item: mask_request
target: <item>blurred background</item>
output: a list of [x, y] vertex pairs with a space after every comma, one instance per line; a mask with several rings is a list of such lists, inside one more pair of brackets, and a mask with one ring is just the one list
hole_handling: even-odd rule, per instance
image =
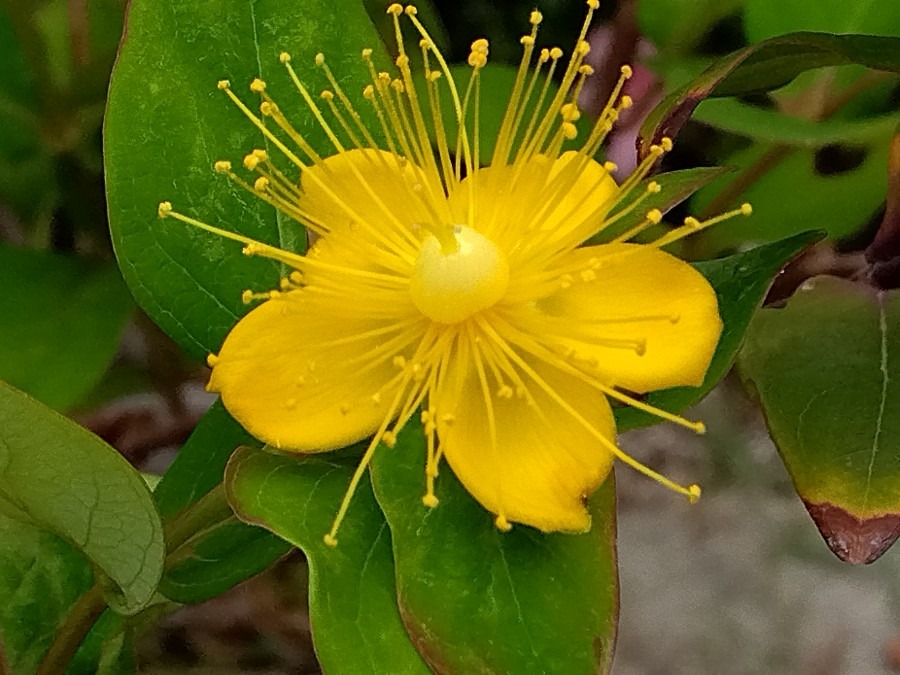
[[[137, 309], [120, 275], [109, 240], [103, 182], [102, 127], [105, 97], [126, 10], [123, 0], [0, 0], [0, 288], [0, 377], [99, 434], [146, 474], [161, 475], [213, 399], [204, 390], [206, 367], [191, 361]], [[702, 439], [666, 425], [623, 435], [624, 448], [665, 473], [704, 484], [704, 500], [691, 507], [626, 469], [618, 471], [621, 616], [615, 673], [900, 673], [900, 558], [893, 550], [867, 568], [843, 565], [828, 551], [796, 496], [755, 405], [732, 375], [694, 413], [710, 430]], [[689, 239], [680, 253], [691, 259], [710, 258], [814, 228], [826, 230], [830, 237], [791, 265], [774, 286], [768, 301], [776, 304], [812, 274], [854, 275], [884, 211], [888, 142], [897, 124], [900, 95], [897, 78], [853, 66], [810, 71], [773, 95], [704, 102], [680, 137], [664, 168], [727, 165], [735, 170], [704, 189], [672, 217], [711, 214], [749, 200], [757, 214]], [[595, 75], [581, 102], [588, 112], [599, 110], [623, 62], [636, 66], [628, 91], [637, 101], [611, 136], [606, 155], [626, 171], [634, 164], [637, 129], [643, 116], [669, 91], [698, 74], [717, 57], [758, 40], [798, 29], [900, 35], [900, 11], [894, 3], [859, 0], [606, 0], [590, 36]], [[269, 571], [211, 602], [182, 609], [145, 634], [139, 644], [139, 668], [147, 673], [316, 673], [305, 606], [306, 568], [301, 554], [293, 553]], [[512, 0], [435, 0], [418, 4], [452, 63], [466, 60], [472, 39], [490, 37], [492, 62], [518, 64], [520, 37], [533, 4]], [[570, 45], [585, 15], [583, 0], [543, 0], [542, 44]], [[390, 30], [383, 0], [366, 0], [374, 22], [383, 33]]]

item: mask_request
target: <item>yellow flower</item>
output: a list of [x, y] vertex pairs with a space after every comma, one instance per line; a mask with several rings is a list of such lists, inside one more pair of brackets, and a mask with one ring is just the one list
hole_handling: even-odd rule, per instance
[[[327, 451], [372, 437], [325, 542], [333, 545], [353, 491], [380, 442], [392, 447], [401, 428], [418, 413], [427, 435], [423, 504], [436, 507], [435, 481], [442, 458], [503, 531], [517, 521], [545, 531], [584, 532], [591, 526], [584, 500], [608, 476], [614, 456], [693, 500], [700, 488], [676, 485], [618, 449], [610, 398], [702, 432], [703, 426], [648, 406], [628, 394], [702, 382], [722, 329], [715, 293], [699, 272], [659, 248], [712, 222], [749, 210], [749, 206], [701, 224], [694, 218], [648, 245], [628, 242], [662, 217], [651, 209], [640, 225], [608, 236], [605, 244], [583, 246], [585, 240], [610, 231], [660, 185], [639, 184], [672, 142], [665, 138], [621, 186], [609, 175], [612, 168], [593, 159], [621, 109], [632, 104], [620, 91], [631, 71], [627, 66], [608, 104], [577, 150], [563, 151], [564, 143], [577, 138], [578, 96], [588, 75], [586, 34], [597, 1], [589, 0], [585, 24], [567, 65], [562, 66], [562, 50], [535, 48], [540, 12], [531, 12], [531, 32], [522, 38], [523, 56], [489, 166], [478, 165], [480, 73], [487, 61], [488, 41], [473, 42], [468, 83], [460, 88], [412, 6], [391, 5], [399, 50], [395, 75], [375, 70], [370, 49], [361, 54], [372, 80], [361, 94], [378, 126], [370, 130], [319, 54], [315, 62], [330, 84], [317, 102], [293, 69], [288, 53], [279, 58], [334, 147], [334, 155], [322, 158], [284, 116], [259, 79], [249, 87], [262, 98], [259, 117], [233, 93], [227, 80], [218, 85], [292, 165], [296, 178], [279, 169], [264, 150], [253, 150], [242, 163], [257, 178], [247, 182], [224, 160], [214, 166], [319, 237], [305, 256], [257, 242], [179, 214], [165, 201], [158, 212], [242, 243], [246, 254], [270, 257], [294, 269], [275, 292], [243, 294], [245, 301], [264, 300], [237, 323], [211, 363], [210, 390], [219, 392], [227, 409], [251, 434], [277, 448], [304, 453]], [[424, 75], [415, 77], [400, 37], [401, 20], [408, 20], [420, 32]], [[439, 99], [451, 97], [459, 132], [448, 140]]]

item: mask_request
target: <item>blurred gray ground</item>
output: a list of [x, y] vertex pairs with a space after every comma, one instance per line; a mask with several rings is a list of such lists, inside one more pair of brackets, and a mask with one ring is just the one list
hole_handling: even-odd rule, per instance
[[[889, 551], [871, 566], [853, 567], [838, 561], [825, 546], [792, 487], [759, 415], [732, 381], [727, 381], [690, 414], [705, 421], [709, 431], [703, 438], [669, 424], [623, 434], [621, 443], [630, 453], [683, 483], [700, 482], [705, 496], [694, 506], [623, 465], [618, 465], [621, 618], [613, 675], [754, 675], [758, 674], [823, 675], [876, 675], [900, 672], [900, 549]], [[180, 610], [140, 643], [141, 672], [157, 674], [317, 673], [305, 605], [306, 570], [301, 556], [294, 555], [271, 571], [202, 606]]]

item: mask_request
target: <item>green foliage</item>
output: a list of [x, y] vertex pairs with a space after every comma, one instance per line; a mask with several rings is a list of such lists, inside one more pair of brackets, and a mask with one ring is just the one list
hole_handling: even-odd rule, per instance
[[269, 529], [304, 550], [310, 566], [310, 617], [318, 657], [325, 671], [339, 673], [428, 673], [404, 629], [396, 601], [390, 530], [374, 499], [367, 477], [358, 487], [341, 530], [337, 548], [329, 548], [323, 541], [357, 462], [317, 456], [290, 457], [244, 448], [236, 453], [229, 464], [226, 484], [231, 504], [242, 519]]
[[[380, 42], [360, 3], [348, 0], [336, 3], [320, 0], [299, 5], [287, 0], [246, 5], [226, 14], [216, 5], [201, 1], [145, 0], [133, 3], [112, 81], [105, 125], [106, 167], [111, 231], [122, 271], [135, 297], [147, 313], [184, 348], [196, 357], [216, 348], [245, 309], [240, 300], [243, 289], [266, 290], [277, 286], [280, 270], [270, 262], [242, 255], [240, 246], [176, 222], [156, 218], [158, 202], [167, 199], [194, 217], [288, 249], [302, 251], [305, 247], [303, 228], [211, 170], [214, 161], [228, 157], [238, 164], [244, 154], [264, 142], [257, 130], [216, 87], [217, 80], [228, 77], [238, 95], [250, 99], [247, 85], [256, 75], [264, 78], [287, 116], [313, 146], [326, 153], [332, 148], [278, 61], [279, 52], [290, 50], [294, 66], [315, 91], [327, 82], [313, 64], [314, 54], [324, 52], [346, 91], [358, 92], [370, 78], [358, 55], [362, 46], [380, 47]], [[139, 133], [135, 133], [135, 119], [141, 120]]]
[[[703, 398], [728, 372], [738, 352], [751, 319], [761, 304], [771, 284], [772, 277], [792, 259], [822, 236], [819, 232], [806, 232], [781, 241], [723, 258], [694, 264], [696, 268], [704, 275], [716, 291], [723, 325], [722, 335], [703, 384], [698, 387], [679, 387], [650, 393], [645, 399], [652, 405], [678, 413]], [[651, 415], [633, 408], [623, 407], [615, 410], [619, 431], [655, 424], [658, 420]]]
[[391, 528], [400, 612], [417, 648], [434, 671], [456, 673], [573, 673], [606, 672], [610, 667], [618, 613], [618, 594], [615, 555], [615, 491], [612, 476], [590, 499], [593, 528], [585, 535], [543, 534], [525, 525], [503, 534], [494, 527], [491, 514], [473, 499], [445, 465], [435, 487], [441, 503], [429, 510], [420, 500], [425, 491], [423, 440], [422, 428], [411, 424], [400, 436], [395, 449], [380, 448], [370, 469], [376, 497]]
[[107, 596], [112, 607], [123, 613], [135, 613], [150, 602], [162, 573], [164, 550], [162, 527], [150, 494], [143, 480], [121, 455], [85, 430], [22, 394], [0, 383], [0, 504], [10, 512], [51, 531], [66, 539], [87, 556], [116, 585]]
[[[835, 506], [860, 521], [900, 513], [900, 468], [892, 444], [900, 432], [900, 291], [879, 291], [861, 283], [825, 276], [809, 279], [782, 309], [763, 309], [751, 326], [740, 361], [742, 373], [759, 396], [770, 430], [800, 496], [810, 506]], [[856, 532], [826, 533], [829, 522], [818, 522], [824, 534], [837, 538], [829, 542], [838, 554], [855, 562], [871, 562], [897, 538], [892, 521], [853, 547]]]
[[0, 606], [0, 642], [10, 673], [21, 675], [33, 673], [52, 640], [59, 625], [78, 597], [91, 586], [92, 576], [90, 563], [72, 547], [55, 535], [30, 524], [0, 513], [0, 597], [4, 598]]
[[116, 351], [125, 323], [133, 308], [133, 302], [115, 265], [96, 266], [73, 256], [63, 256], [41, 251], [18, 249], [0, 245], [0, 285], [5, 288], [15, 288], [17, 292], [0, 295], [0, 313], [4, 318], [4, 328], [0, 333], [0, 379], [27, 392], [47, 405], [64, 410], [78, 403], [100, 379]]

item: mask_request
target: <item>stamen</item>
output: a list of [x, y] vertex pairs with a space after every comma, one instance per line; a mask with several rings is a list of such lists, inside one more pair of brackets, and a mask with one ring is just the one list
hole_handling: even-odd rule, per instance
[[750, 216], [752, 213], [752, 206], [748, 203], [744, 203], [741, 207], [700, 222], [696, 218], [690, 217], [686, 218], [683, 226], [679, 227], [649, 244], [650, 245], [659, 248], [666, 246], [678, 240], [714, 225], [737, 216]]

